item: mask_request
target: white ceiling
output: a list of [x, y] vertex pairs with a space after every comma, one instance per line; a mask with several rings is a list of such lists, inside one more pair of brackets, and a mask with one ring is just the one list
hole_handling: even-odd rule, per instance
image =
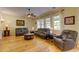
[[31, 9], [31, 12], [38, 16], [52, 9], [52, 7], [0, 7], [0, 12], [7, 14], [19, 16], [23, 16], [26, 15], [29, 8]]

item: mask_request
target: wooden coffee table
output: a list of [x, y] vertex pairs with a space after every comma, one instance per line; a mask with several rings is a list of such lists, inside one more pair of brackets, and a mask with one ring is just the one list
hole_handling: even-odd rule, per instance
[[34, 34], [30, 33], [28, 33], [24, 35], [24, 39], [27, 40], [33, 39], [34, 38]]

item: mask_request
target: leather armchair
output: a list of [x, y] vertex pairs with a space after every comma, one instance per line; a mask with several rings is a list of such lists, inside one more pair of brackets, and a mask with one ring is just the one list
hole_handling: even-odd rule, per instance
[[64, 30], [61, 35], [57, 36], [56, 35], [52, 38], [54, 38], [54, 42], [57, 46], [58, 47], [62, 50], [64, 51], [69, 50], [75, 47], [76, 46], [76, 42], [77, 34], [79, 34], [75, 31], [69, 30]]

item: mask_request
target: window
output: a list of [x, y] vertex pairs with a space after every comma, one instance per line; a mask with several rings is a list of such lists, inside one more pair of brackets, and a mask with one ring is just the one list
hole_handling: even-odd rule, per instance
[[44, 20], [42, 20], [44, 19], [40, 20], [40, 24], [41, 28], [44, 28]]
[[40, 28], [40, 20], [37, 20], [37, 28]]
[[50, 28], [51, 27], [51, 23], [50, 18], [46, 18], [45, 22], [45, 26], [46, 28]]
[[60, 18], [61, 20], [60, 16], [56, 16], [52, 19], [54, 20], [53, 24], [54, 22], [54, 30], [60, 30], [61, 28], [61, 22]]
[[39, 19], [38, 21], [37, 19], [37, 28], [44, 28], [44, 20], [43, 19]]

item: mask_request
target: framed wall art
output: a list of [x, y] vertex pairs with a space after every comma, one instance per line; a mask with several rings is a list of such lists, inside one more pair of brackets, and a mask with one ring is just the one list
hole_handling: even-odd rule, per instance
[[64, 20], [64, 24], [67, 25], [74, 25], [75, 23], [75, 16], [67, 16], [69, 17], [65, 17]]
[[25, 26], [25, 21], [23, 20], [16, 20], [16, 26]]

